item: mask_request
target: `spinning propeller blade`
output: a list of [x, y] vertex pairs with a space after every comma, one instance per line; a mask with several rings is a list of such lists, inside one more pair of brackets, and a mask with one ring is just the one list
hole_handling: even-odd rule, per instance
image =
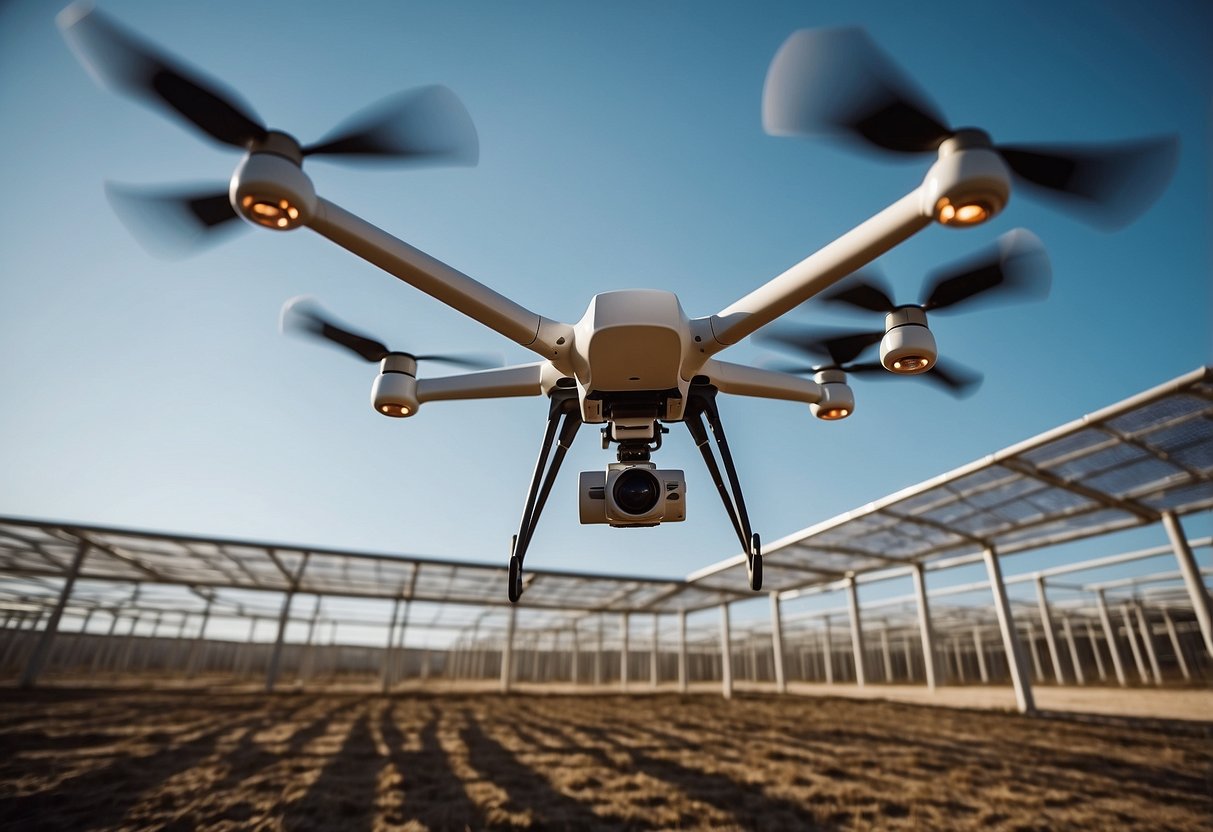
[[821, 296], [821, 300], [825, 302], [845, 304], [856, 308], [882, 313], [892, 312], [897, 307], [890, 296], [892, 291], [884, 280], [872, 268], [861, 272], [854, 273], [845, 280], [845, 285]]
[[290, 332], [325, 339], [356, 354], [367, 362], [378, 362], [391, 353], [400, 353], [410, 355], [417, 361], [441, 362], [470, 369], [487, 369], [500, 366], [500, 361], [493, 356], [482, 353], [437, 354], [415, 355], [402, 351], [391, 350], [383, 343], [344, 327], [328, 316], [314, 300], [307, 296], [301, 296], [288, 300], [283, 306], [279, 328], [284, 332]]
[[182, 66], [136, 35], [85, 2], [70, 5], [58, 15], [57, 22], [73, 51], [94, 77], [105, 86], [154, 106], [168, 108], [218, 142], [241, 148], [264, 137], [267, 129], [236, 94], [217, 82]]
[[[102, 85], [175, 116], [221, 144], [245, 150], [255, 149], [271, 133], [251, 109], [229, 88], [176, 60], [83, 1], [68, 7], [58, 17], [59, 28], [78, 59]], [[301, 148], [307, 156], [331, 156], [343, 162], [392, 162], [409, 166], [436, 165], [474, 166], [478, 160], [478, 137], [471, 118], [457, 96], [444, 86], [430, 86], [398, 94], [358, 114], [321, 141]], [[197, 245], [205, 234], [223, 225], [236, 215], [221, 205], [217, 196], [183, 193], [175, 200], [170, 192], [140, 192], [128, 189], [111, 189], [110, 200], [145, 246], [162, 253], [177, 253]]]
[[[770, 135], [839, 135], [877, 150], [901, 153], [931, 153], [958, 130], [948, 125], [938, 109], [861, 29], [799, 30], [784, 42], [769, 67], [763, 98], [763, 126]], [[1179, 144], [1173, 135], [1112, 144], [1061, 146], [993, 145], [1016, 176], [1092, 224], [1110, 229], [1126, 224], [1145, 211], [1163, 193], [1175, 170]]]
[[879, 361], [855, 362], [856, 358], [883, 337], [883, 331], [857, 332], [842, 330], [830, 330], [794, 324], [785, 324], [772, 332], [758, 336], [759, 341], [812, 356], [822, 356], [830, 358], [830, 363], [808, 366], [778, 362], [768, 365], [770, 369], [795, 374], [813, 373], [823, 369], [838, 369], [850, 375], [856, 375], [874, 379], [918, 377], [933, 383], [955, 397], [962, 398], [975, 392], [983, 378], [981, 374], [955, 362], [938, 359], [931, 370], [911, 376], [901, 376], [887, 371]]
[[145, 188], [106, 183], [105, 188], [108, 201], [122, 222], [139, 242], [154, 254], [166, 257], [181, 256], [218, 239], [217, 231], [234, 232], [246, 227], [245, 223], [231, 223], [239, 217], [231, 206], [227, 189], [220, 184], [163, 188]]
[[1016, 229], [999, 237], [993, 246], [961, 262], [937, 271], [926, 281], [918, 304], [897, 304], [891, 297], [887, 283], [871, 269], [856, 273], [843, 280], [837, 288], [822, 295], [820, 300], [883, 314], [908, 306], [917, 306], [925, 311], [941, 311], [965, 304], [971, 309], [977, 300], [1005, 302], [1042, 299], [1048, 295], [1051, 285], [1051, 266], [1044, 246], [1035, 235], [1024, 229]]
[[924, 295], [920, 305], [926, 311], [940, 311], [964, 302], [971, 309], [975, 300], [1006, 302], [1018, 300], [1038, 300], [1047, 297], [1051, 286], [1051, 267], [1044, 246], [1036, 236], [1024, 229], [1017, 229], [1001, 236], [992, 249], [981, 253], [968, 260], [939, 271], [924, 284]]
[[446, 87], [434, 85], [398, 94], [353, 117], [327, 137], [302, 149], [305, 155], [322, 154], [345, 157], [349, 160], [386, 161], [402, 164], [439, 164], [473, 166], [478, 162], [478, 137], [470, 116], [459, 98]]
[[377, 362], [391, 352], [385, 344], [342, 327], [326, 316], [317, 303], [309, 297], [301, 296], [287, 301], [282, 310], [280, 327], [283, 332], [293, 332], [323, 338], [354, 353], [368, 362]]

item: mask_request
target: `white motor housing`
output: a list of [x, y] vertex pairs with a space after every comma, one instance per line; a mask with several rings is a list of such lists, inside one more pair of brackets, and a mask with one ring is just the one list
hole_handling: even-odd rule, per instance
[[822, 394], [820, 401], [809, 405], [812, 414], [821, 420], [833, 421], [845, 418], [854, 412], [855, 404], [854, 393], [846, 382], [845, 371], [834, 369], [826, 369], [816, 372], [813, 379], [821, 386]]
[[902, 307], [887, 314], [885, 321], [886, 332], [880, 343], [880, 357], [882, 365], [889, 371], [900, 374], [916, 374], [928, 371], [934, 366], [938, 355], [935, 339], [928, 328], [925, 311], [918, 307]]
[[391, 353], [382, 359], [380, 373], [373, 384], [371, 398], [374, 409], [381, 414], [395, 418], [404, 418], [414, 415], [420, 407], [416, 392], [416, 360], [413, 356], [401, 353]]

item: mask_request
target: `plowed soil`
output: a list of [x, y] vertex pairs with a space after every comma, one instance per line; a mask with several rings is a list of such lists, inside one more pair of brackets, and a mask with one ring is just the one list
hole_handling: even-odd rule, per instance
[[0, 829], [421, 830], [504, 828], [591, 829], [1084, 829], [1213, 830], [1213, 724], [1070, 715], [1041, 717], [874, 701], [745, 695], [727, 701], [713, 696], [341, 695], [7, 690], [0, 692]]

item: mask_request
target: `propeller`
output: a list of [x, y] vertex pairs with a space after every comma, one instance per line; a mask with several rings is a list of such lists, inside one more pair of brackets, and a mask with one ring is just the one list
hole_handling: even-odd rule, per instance
[[[221, 145], [247, 150], [265, 141], [273, 133], [234, 91], [188, 67], [86, 3], [75, 3], [58, 14], [58, 25], [76, 56], [100, 84], [166, 113]], [[299, 147], [303, 156], [327, 157], [348, 163], [386, 163], [409, 166], [447, 165], [474, 166], [478, 160], [478, 136], [469, 114], [457, 96], [446, 87], [434, 85], [398, 93], [350, 117], [319, 141]], [[135, 234], [154, 248], [165, 248], [153, 238], [175, 219], [188, 230], [172, 236], [168, 247], [188, 247], [237, 216], [234, 210], [222, 204], [227, 198], [227, 184], [217, 183], [213, 188], [145, 189], [111, 185], [108, 196]]]
[[[819, 359], [825, 359], [809, 365], [787, 362], [772, 362], [767, 365], [772, 370], [799, 375], [810, 374], [829, 369], [836, 369], [851, 375], [874, 379], [899, 377], [885, 369], [879, 361], [857, 362], [857, 358], [882, 339], [883, 332], [859, 332], [847, 330], [825, 330], [786, 323], [758, 336], [760, 341], [772, 346], [789, 349]], [[939, 359], [931, 369], [916, 376], [934, 384], [955, 397], [962, 398], [972, 394], [980, 385], [983, 379], [981, 374], [956, 362]]]
[[391, 349], [381, 342], [347, 328], [328, 316], [312, 298], [305, 296], [289, 299], [283, 306], [280, 322], [281, 331], [324, 339], [349, 351], [370, 363], [378, 362], [390, 354], [409, 354], [414, 360], [440, 362], [469, 369], [488, 369], [500, 366], [500, 362], [490, 355], [481, 353], [435, 354], [420, 355]]
[[822, 295], [820, 300], [884, 314], [906, 306], [916, 306], [925, 312], [950, 311], [963, 304], [970, 308], [980, 304], [1042, 299], [1048, 295], [1051, 284], [1051, 269], [1045, 248], [1036, 236], [1024, 229], [1016, 229], [999, 237], [994, 246], [963, 261], [938, 270], [926, 280], [917, 304], [898, 304], [893, 301], [888, 284], [873, 271], [856, 273], [838, 288]]
[[[780, 47], [769, 69], [763, 95], [763, 128], [772, 135], [840, 135], [882, 151], [905, 154], [930, 153], [960, 130], [951, 127], [935, 105], [861, 29], [798, 30]], [[1042, 195], [1054, 199], [1093, 225], [1112, 229], [1130, 223], [1162, 194], [1175, 170], [1179, 145], [1176, 136], [1160, 136], [1124, 142], [1101, 144], [993, 145], [1016, 177]]]

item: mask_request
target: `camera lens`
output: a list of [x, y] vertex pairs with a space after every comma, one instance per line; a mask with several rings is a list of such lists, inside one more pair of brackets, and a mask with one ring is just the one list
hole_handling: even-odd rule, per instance
[[625, 513], [633, 515], [641, 515], [650, 512], [656, 505], [660, 497], [659, 483], [654, 475], [648, 470], [639, 468], [632, 468], [622, 472], [615, 481], [612, 494], [616, 506]]

